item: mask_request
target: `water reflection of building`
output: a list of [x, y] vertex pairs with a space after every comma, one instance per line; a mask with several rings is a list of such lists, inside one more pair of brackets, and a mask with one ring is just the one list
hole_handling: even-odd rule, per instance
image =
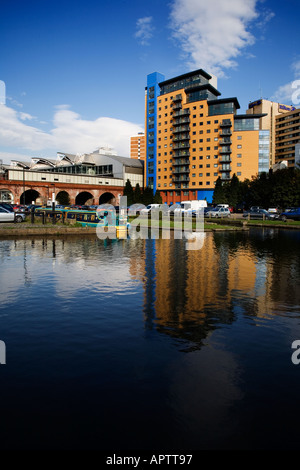
[[244, 235], [237, 236], [236, 244], [222, 234], [206, 234], [204, 246], [200, 251], [189, 251], [185, 249], [185, 243], [180, 240], [145, 240], [145, 257], [143, 261], [145, 268], [144, 282], [145, 302], [144, 306], [146, 327], [155, 327], [160, 331], [182, 340], [190, 341], [199, 347], [208, 334], [222, 324], [230, 324], [235, 321], [238, 315], [245, 315], [253, 318], [267, 316], [273, 310], [272, 293], [273, 266], [267, 255], [262, 257], [257, 256], [254, 246], [250, 245]]

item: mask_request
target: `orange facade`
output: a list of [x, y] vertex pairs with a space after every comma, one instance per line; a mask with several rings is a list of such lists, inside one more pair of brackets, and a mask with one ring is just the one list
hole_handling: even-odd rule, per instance
[[[173, 92], [158, 97], [157, 114], [157, 188], [161, 193], [164, 202], [170, 203], [193, 199], [197, 199], [197, 190], [213, 190], [218, 177], [227, 180], [235, 173], [241, 181], [258, 174], [259, 138], [259, 131], [234, 131], [234, 114], [209, 115], [209, 108], [207, 99], [198, 102], [186, 103], [184, 89], [176, 91], [176, 95], [182, 95], [182, 102], [177, 102]], [[174, 117], [179, 110], [182, 115], [186, 114], [186, 125], [182, 117], [182, 125], [178, 128], [174, 128]], [[187, 141], [177, 143], [176, 133], [187, 133]], [[181, 150], [182, 160], [174, 158], [174, 150]], [[228, 129], [222, 125], [225, 120], [230, 121], [231, 125]], [[181, 183], [180, 192], [176, 187], [176, 181]]]
[[141, 133], [137, 134], [139, 135], [133, 136], [131, 137], [130, 142], [130, 157], [135, 159], [139, 159], [145, 161], [146, 152], [145, 141], [145, 135]]

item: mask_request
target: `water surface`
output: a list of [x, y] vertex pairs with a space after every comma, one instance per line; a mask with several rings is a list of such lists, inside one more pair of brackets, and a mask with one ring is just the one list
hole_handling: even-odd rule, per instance
[[101, 240], [90, 238], [0, 240], [0, 339], [6, 343], [7, 365], [0, 365], [0, 449], [86, 449], [115, 450], [122, 449], [169, 450], [298, 448], [298, 429], [300, 382], [300, 367], [291, 362], [291, 343], [300, 338], [300, 231], [251, 229], [250, 233], [242, 232], [206, 233], [202, 250], [188, 251], [182, 240]]

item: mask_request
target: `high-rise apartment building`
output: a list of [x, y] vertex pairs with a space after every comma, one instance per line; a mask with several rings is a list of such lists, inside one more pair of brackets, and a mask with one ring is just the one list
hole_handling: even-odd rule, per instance
[[295, 167], [295, 159], [297, 164], [300, 156], [296, 150], [298, 150], [298, 145], [296, 145], [300, 143], [300, 109], [295, 109], [289, 112], [288, 112], [283, 115], [276, 116], [275, 125], [275, 137], [276, 141], [275, 150], [275, 163], [279, 163], [282, 161], [288, 161], [288, 167]]
[[275, 127], [276, 117], [282, 115], [296, 109], [292, 106], [282, 104], [268, 100], [264, 99], [260, 99], [253, 102], [250, 102], [246, 114], [265, 114], [260, 120], [259, 125], [260, 130], [269, 130], [270, 139], [269, 154], [269, 166], [271, 169], [275, 162], [275, 136], [276, 132]]
[[259, 130], [259, 121], [265, 114], [236, 114], [240, 106], [236, 97], [220, 99], [220, 93], [215, 87], [216, 79], [201, 69], [165, 81], [163, 75], [156, 73], [148, 75], [147, 81], [145, 105], [146, 121], [146, 184], [153, 187], [154, 192], [159, 190], [164, 202], [169, 203], [193, 199], [205, 199], [211, 203], [216, 180], [220, 177], [224, 181], [229, 181], [235, 173], [241, 181], [269, 169], [269, 130]]
[[143, 133], [139, 133], [136, 135], [131, 137], [130, 140], [130, 157], [136, 159], [142, 160], [145, 161], [146, 154], [145, 141], [145, 134]]

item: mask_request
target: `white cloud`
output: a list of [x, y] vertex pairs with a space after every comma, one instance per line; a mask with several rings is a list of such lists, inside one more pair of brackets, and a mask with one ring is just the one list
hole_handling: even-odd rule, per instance
[[237, 66], [236, 59], [246, 47], [254, 43], [255, 39], [248, 29], [249, 24], [259, 16], [256, 10], [256, 6], [257, 0], [232, 0], [228, 1], [220, 0], [175, 0], [171, 8], [171, 27], [174, 36], [179, 42], [191, 69], [202, 68], [219, 76], [224, 76], [224, 70]]
[[135, 36], [139, 41], [141, 45], [149, 45], [149, 40], [152, 38], [154, 29], [152, 22], [153, 18], [151, 17], [142, 17], [144, 18], [139, 18], [136, 23], [136, 27], [137, 31], [136, 30]]
[[35, 117], [30, 115], [30, 114], [22, 112], [20, 112], [19, 115], [20, 119], [24, 121], [25, 120], [30, 120], [35, 119]]
[[281, 86], [275, 91], [271, 97], [271, 100], [284, 104], [290, 104], [299, 105], [299, 100], [298, 98], [299, 92], [297, 92], [297, 87], [299, 90], [299, 83], [300, 75], [300, 59], [298, 58], [291, 64], [291, 68], [293, 75], [293, 80]]
[[72, 153], [84, 153], [91, 152], [100, 147], [107, 146], [114, 148], [120, 156], [129, 156], [130, 142], [131, 136], [144, 131], [140, 125], [125, 121], [106, 117], [100, 117], [93, 121], [83, 120], [80, 115], [71, 110], [65, 105], [60, 106], [56, 109], [53, 120], [53, 128], [48, 133], [36, 127], [26, 124], [24, 120], [34, 118], [26, 113], [21, 113], [4, 105], [0, 105], [0, 141], [2, 146], [17, 150], [40, 152], [47, 153], [52, 148], [54, 154], [58, 151], [62, 151]]

